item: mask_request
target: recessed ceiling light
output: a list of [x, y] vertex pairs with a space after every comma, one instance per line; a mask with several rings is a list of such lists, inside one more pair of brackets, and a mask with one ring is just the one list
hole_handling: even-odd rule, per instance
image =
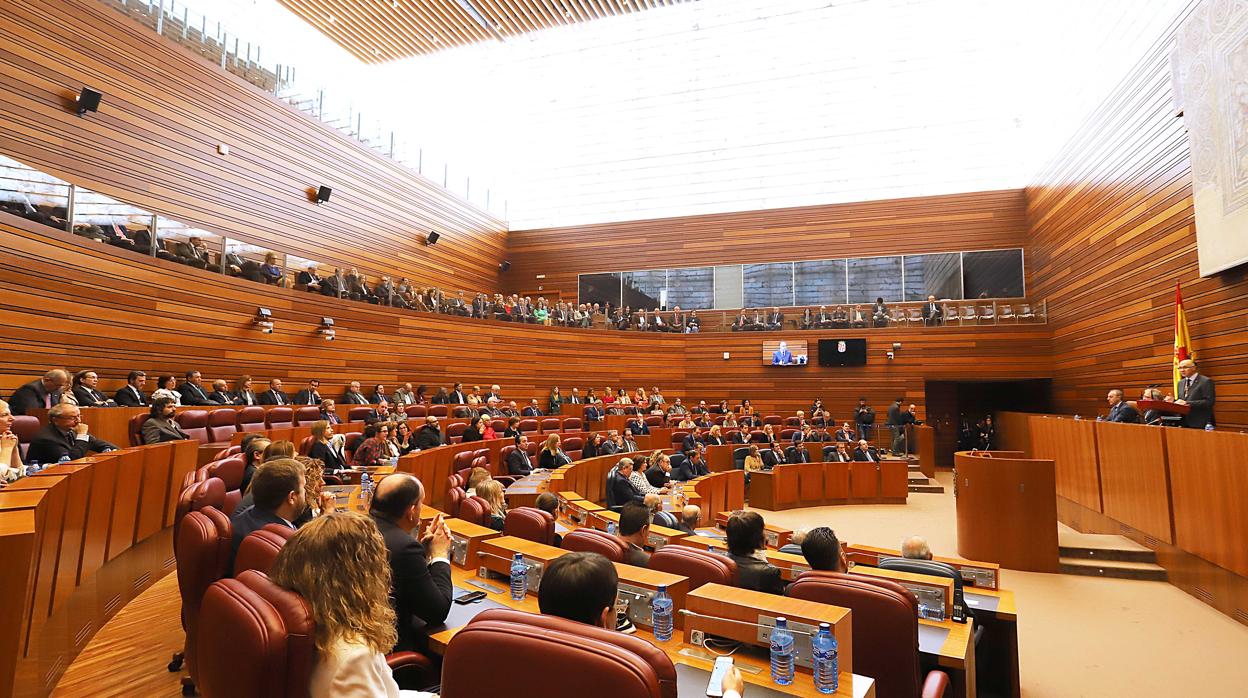
[[332, 15], [327, 15], [327, 22], [330, 23], [334, 23], [336, 18]]
[[374, 48], [372, 52], [374, 56], [380, 56], [381, 52], [378, 48]]

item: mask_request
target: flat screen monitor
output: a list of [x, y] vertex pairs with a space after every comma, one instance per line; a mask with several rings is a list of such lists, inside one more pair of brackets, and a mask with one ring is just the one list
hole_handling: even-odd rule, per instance
[[797, 366], [806, 365], [808, 358], [808, 349], [806, 340], [769, 340], [762, 343], [762, 363], [766, 365], [779, 366]]
[[818, 360], [820, 366], [860, 366], [866, 364], [866, 339], [820, 339], [818, 343]]

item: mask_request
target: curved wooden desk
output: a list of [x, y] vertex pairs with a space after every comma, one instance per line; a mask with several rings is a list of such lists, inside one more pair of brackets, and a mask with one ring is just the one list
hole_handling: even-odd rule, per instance
[[1015, 452], [957, 452], [955, 456], [955, 488], [959, 555], [967, 559], [990, 561], [1010, 569], [1057, 573], [1059, 566], [1055, 473], [1053, 460], [1025, 459]]

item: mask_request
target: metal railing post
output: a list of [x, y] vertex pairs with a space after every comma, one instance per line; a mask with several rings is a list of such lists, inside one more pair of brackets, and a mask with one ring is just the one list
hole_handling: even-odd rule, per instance
[[75, 216], [75, 207], [76, 189], [75, 185], [70, 184], [67, 191], [68, 196], [66, 210], [66, 233], [73, 233], [73, 223]]
[[157, 34], [163, 34], [163, 30], [165, 7], [165, 0], [160, 0], [156, 22], [155, 30]]

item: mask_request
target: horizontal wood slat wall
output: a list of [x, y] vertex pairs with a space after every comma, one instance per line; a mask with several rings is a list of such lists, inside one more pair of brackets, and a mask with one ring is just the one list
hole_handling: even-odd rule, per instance
[[621, 271], [883, 255], [1024, 247], [1026, 240], [1025, 202], [1022, 190], [996, 191], [624, 222], [574, 227], [510, 231], [508, 253], [512, 266], [502, 283], [512, 291], [558, 290], [566, 300], [577, 298], [579, 273]]
[[[392, 274], [455, 288], [494, 290], [506, 240], [505, 224], [406, 169], [93, 0], [6, 0], [0, 9], [0, 152], [35, 168], [154, 213], [236, 239], [332, 265], [356, 265], [368, 275]], [[105, 93], [100, 112], [79, 118], [68, 107], [83, 85]], [[334, 189], [330, 203], [318, 206], [309, 201], [308, 190], [320, 184]], [[423, 238], [432, 228], [443, 235], [438, 247], [424, 247]], [[230, 156], [217, 155], [218, 143], [230, 145]]]
[[1201, 280], [1198, 271], [1188, 144], [1182, 120], [1173, 116], [1168, 37], [1147, 55], [1027, 191], [1031, 295], [1048, 301], [1049, 322], [1053, 332], [1054, 402], [1055, 412], [1091, 414], [1104, 408], [1107, 389], [1122, 386], [1132, 400], [1150, 383], [1170, 392], [1174, 288], [1181, 281], [1194, 347], [1203, 372], [1217, 380], [1216, 416], [1220, 427], [1248, 428], [1248, 281], [1243, 267]]
[[[4, 395], [53, 366], [96, 369], [108, 391], [120, 386], [129, 369], [147, 370], [151, 389], [155, 374], [199, 369], [207, 379], [251, 374], [258, 382], [281, 377], [290, 391], [311, 376], [323, 380], [322, 394], [337, 397], [346, 381], [383, 382], [392, 390], [398, 379], [433, 385], [500, 383], [507, 396], [544, 398], [551, 385], [626, 388], [661, 386], [670, 397], [752, 398], [762, 411], [807, 409], [812, 398], [821, 395], [836, 416], [844, 418], [859, 394], [867, 394], [881, 413], [897, 394], [921, 404], [925, 377], [1033, 377], [1047, 375], [1047, 330], [1042, 327], [872, 331], [868, 368], [835, 370], [815, 366], [780, 368], [761, 365], [761, 335], [662, 335], [530, 326], [407, 312], [264, 286], [138, 255], [0, 213], [0, 234], [7, 242], [0, 254], [0, 323], [8, 329], [0, 339], [0, 390]], [[273, 334], [262, 334], [251, 326], [256, 306], [271, 308], [276, 325]], [[326, 343], [317, 332], [323, 315], [336, 319], [337, 340]], [[896, 340], [904, 343], [896, 361], [886, 362], [882, 352]], [[811, 340], [829, 333], [809, 333]]]

